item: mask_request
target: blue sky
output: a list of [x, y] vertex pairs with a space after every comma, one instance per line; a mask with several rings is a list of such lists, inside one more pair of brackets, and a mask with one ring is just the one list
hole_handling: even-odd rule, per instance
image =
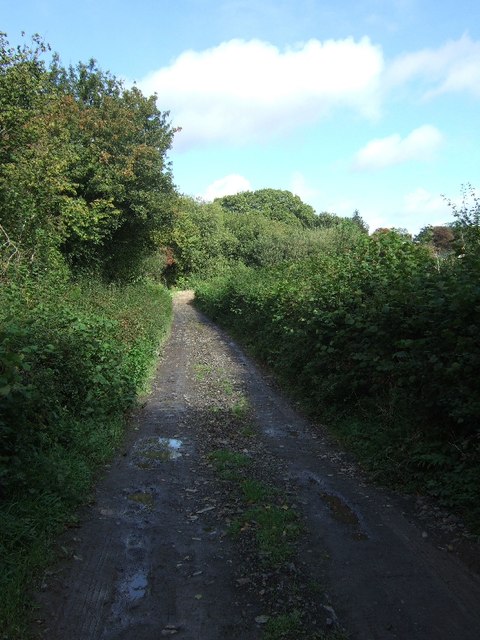
[[373, 229], [380, 226], [405, 227], [415, 234], [423, 225], [451, 221], [452, 215], [441, 194], [458, 201], [462, 184], [469, 183], [480, 189], [480, 4], [471, 0], [342, 0], [169, 0], [86, 0], [74, 2], [54, 0], [0, 0], [0, 27], [14, 44], [20, 40], [20, 32], [41, 34], [60, 55], [65, 64], [96, 58], [101, 67], [130, 82], [136, 81], [145, 93], [157, 92], [160, 109], [170, 111], [173, 124], [183, 127], [170, 154], [175, 180], [180, 192], [208, 199], [243, 189], [278, 188], [291, 190], [318, 210], [350, 216], [356, 208]]

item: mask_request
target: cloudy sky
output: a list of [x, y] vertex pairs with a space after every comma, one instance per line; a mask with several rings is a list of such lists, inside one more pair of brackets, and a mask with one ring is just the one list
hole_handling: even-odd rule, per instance
[[480, 185], [480, 3], [471, 0], [193, 0], [87, 0], [72, 2], [66, 0], [0, 0], [0, 27], [15, 44], [21, 32], [42, 34], [67, 64], [94, 57], [106, 69], [130, 83], [135, 81], [146, 94], [157, 92], [160, 109], [170, 111], [172, 122], [181, 128], [171, 153], [175, 182], [183, 193], [208, 199], [240, 190], [269, 187], [292, 190], [317, 210], [350, 216], [356, 208], [373, 229], [379, 226], [405, 227], [414, 232], [426, 224], [440, 224], [453, 218], [442, 196], [458, 200], [462, 184]]

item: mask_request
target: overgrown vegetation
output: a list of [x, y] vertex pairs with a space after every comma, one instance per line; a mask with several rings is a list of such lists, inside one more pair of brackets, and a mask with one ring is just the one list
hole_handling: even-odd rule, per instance
[[4, 638], [26, 637], [28, 589], [36, 570], [45, 563], [52, 537], [73, 518], [74, 509], [87, 497], [95, 470], [112, 455], [122, 436], [126, 412], [146, 385], [172, 315], [168, 290], [153, 281], [165, 267], [161, 242], [162, 229], [167, 229], [175, 195], [166, 156], [174, 132], [167, 123], [167, 114], [157, 110], [154, 97], [146, 98], [136, 89], [125, 90], [117, 79], [101, 71], [93, 61], [65, 69], [54, 55], [47, 64], [48, 48], [36, 37], [32, 46], [11, 48], [4, 35], [0, 35], [0, 519], [2, 523], [0, 546], [0, 621]]
[[480, 351], [477, 338], [480, 304], [479, 201], [466, 191], [463, 206], [454, 209], [455, 219], [448, 235], [449, 250], [440, 251], [427, 239], [427, 243], [414, 242], [406, 234], [392, 230], [380, 230], [371, 236], [338, 225], [310, 257], [257, 269], [243, 263], [197, 284], [197, 300], [203, 310], [233, 332], [306, 402], [311, 411], [333, 426], [343, 441], [353, 448], [378, 479], [435, 495], [447, 506], [461, 511], [477, 531], [480, 527], [479, 488], [477, 480], [480, 467], [480, 394], [477, 382], [480, 369]]

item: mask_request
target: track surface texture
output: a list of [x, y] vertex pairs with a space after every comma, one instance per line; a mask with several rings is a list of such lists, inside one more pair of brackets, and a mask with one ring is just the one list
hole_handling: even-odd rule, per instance
[[[408, 498], [370, 486], [350, 458], [335, 446], [321, 427], [305, 420], [265, 376], [224, 333], [194, 309], [192, 292], [181, 292], [174, 297], [174, 325], [162, 356], [151, 394], [134, 416], [123, 449], [100, 478], [91, 503], [80, 512], [79, 526], [66, 530], [58, 544], [59, 561], [47, 571], [36, 599], [39, 607], [33, 634], [49, 640], [156, 640], [170, 636], [188, 640], [251, 640], [269, 635], [267, 621], [292, 610], [300, 613], [298, 630], [285, 637], [366, 640], [478, 640], [480, 636], [480, 580], [474, 569], [457, 554], [457, 548], [467, 545], [472, 559], [476, 548], [456, 520], [416, 498]], [[237, 451], [253, 462], [242, 474], [272, 484], [297, 515], [301, 525], [293, 556], [280, 567], [265, 566], [246, 524], [238, 537], [230, 535], [229, 528], [244, 507], [212, 464], [211, 451]]]

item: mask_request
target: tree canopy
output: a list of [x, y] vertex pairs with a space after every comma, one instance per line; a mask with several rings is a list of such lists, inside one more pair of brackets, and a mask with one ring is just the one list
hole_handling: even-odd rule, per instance
[[316, 215], [314, 210], [310, 205], [306, 204], [297, 196], [288, 191], [267, 188], [255, 191], [247, 191], [232, 195], [225, 196], [216, 200], [225, 210], [235, 213], [242, 214], [250, 212], [257, 212], [270, 219], [301, 227], [312, 228], [316, 225]]
[[175, 192], [170, 167], [166, 157], [175, 133], [168, 120], [168, 113], [157, 109], [155, 96], [145, 97], [138, 88], [125, 89], [120, 81], [110, 74], [100, 70], [94, 60], [64, 69], [57, 55], [48, 64], [45, 59], [48, 49], [38, 37], [28, 46], [12, 48], [3, 33], [0, 38], [0, 203], [2, 234], [5, 239], [1, 256], [3, 265], [14, 259], [37, 265], [63, 260], [72, 267], [98, 271], [108, 278], [131, 277], [144, 257], [155, 248], [154, 237], [162, 228], [170, 213], [170, 204]]

